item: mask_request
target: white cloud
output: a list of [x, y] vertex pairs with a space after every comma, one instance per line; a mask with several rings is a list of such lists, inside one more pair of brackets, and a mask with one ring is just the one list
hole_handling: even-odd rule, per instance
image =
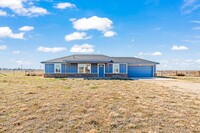
[[16, 54], [20, 54], [20, 51], [14, 51], [11, 53]]
[[112, 37], [116, 35], [116, 32], [112, 31], [106, 31], [104, 34], [105, 37]]
[[197, 4], [198, 0], [184, 0], [183, 3], [182, 7], [181, 5], [181, 10], [182, 10], [184, 14], [189, 14], [196, 10], [198, 10], [200, 7], [199, 3], [198, 2]]
[[7, 48], [7, 46], [5, 45], [0, 45], [0, 50], [6, 50]]
[[88, 18], [84, 18], [78, 19], [78, 20], [74, 18], [70, 19], [71, 23], [72, 21], [73, 27], [77, 30], [81, 31], [92, 30], [96, 30], [101, 31], [104, 35], [106, 37], [111, 37], [116, 35], [117, 33], [111, 30], [113, 27], [113, 23], [110, 19], [103, 17], [105, 18], [102, 18], [97, 16], [93, 16]]
[[0, 38], [7, 38], [5, 37], [16, 39], [24, 39], [24, 33], [23, 32], [17, 33], [13, 33], [11, 29], [8, 27], [0, 27]]
[[184, 4], [180, 7], [183, 9], [191, 6], [198, 0], [184, 0], [183, 3]]
[[105, 32], [111, 29], [112, 29], [112, 25], [113, 23], [110, 19], [106, 18], [96, 17], [98, 16], [93, 16], [89, 18], [83, 18], [76, 20], [71, 23], [73, 23], [73, 27], [77, 30], [83, 30], [81, 31], [90, 30], [96, 30], [100, 31]]
[[199, 63], [200, 63], [200, 59], [199, 59], [194, 62]]
[[29, 31], [34, 30], [34, 27], [32, 26], [24, 26], [18, 29], [21, 31]]
[[189, 22], [200, 24], [200, 21], [198, 20], [193, 20]]
[[73, 22], [74, 21], [78, 19], [74, 18], [70, 18], [69, 21]]
[[196, 27], [191, 28], [194, 30], [200, 30], [200, 26], [198, 26]]
[[76, 6], [77, 5], [67, 2], [63, 3], [58, 3], [55, 7], [55, 8], [62, 9], [71, 8], [75, 8]]
[[78, 40], [89, 39], [92, 37], [88, 36], [87, 35], [85, 32], [74, 32], [70, 34], [65, 36], [65, 40], [68, 41]]
[[39, 7], [36, 7], [32, 4], [34, 3], [27, 0], [0, 0], [0, 7], [3, 8], [7, 8], [11, 10], [16, 14], [23, 16], [35, 16], [48, 14], [47, 10], [43, 8]]
[[156, 52], [152, 53], [152, 56], [161, 56], [163, 54], [160, 52]]
[[163, 53], [156, 51], [158, 52], [152, 52], [154, 53], [148, 52], [144, 53], [146, 52], [141, 52], [137, 54], [140, 56], [161, 56], [162, 54]]
[[89, 44], [84, 44], [82, 45], [75, 45], [71, 48], [70, 52], [82, 52], [89, 53], [94, 52], [94, 46]]
[[44, 52], [53, 52], [53, 53], [57, 52], [66, 51], [66, 48], [62, 47], [51, 47], [53, 48], [47, 47], [41, 47], [43, 46], [39, 47], [38, 46], [37, 51]]
[[172, 50], [188, 50], [188, 47], [184, 46], [180, 46], [174, 45], [172, 48]]
[[0, 10], [0, 16], [7, 16], [8, 15], [7, 12], [6, 12], [2, 10]]
[[27, 16], [25, 15], [30, 16], [35, 16], [48, 14], [47, 10], [43, 8], [39, 7], [37, 7], [33, 6], [33, 7], [28, 8], [24, 15]]

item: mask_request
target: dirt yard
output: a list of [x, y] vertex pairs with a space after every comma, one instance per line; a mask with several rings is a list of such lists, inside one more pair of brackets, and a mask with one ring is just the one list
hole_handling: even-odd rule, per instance
[[[93, 80], [71, 79], [45, 79], [41, 77], [30, 77], [16, 74], [13, 76], [12, 74], [7, 76], [0, 74], [0, 132], [8, 132], [12, 133], [25, 132], [39, 132], [37, 133], [50, 132], [84, 133], [86, 132], [90, 133], [111, 132], [117, 133], [126, 132], [182, 132], [180, 133], [200, 132], [200, 94], [195, 91], [190, 91], [191, 88], [182, 88], [178, 86], [183, 83], [190, 84], [194, 87], [192, 83], [185, 80], [154, 81], [113, 80]], [[200, 89], [198, 83], [196, 83], [196, 89]], [[179, 84], [175, 86], [174, 81]], [[172, 86], [168, 85], [171, 81]], [[184, 89], [187, 91], [182, 91]]]

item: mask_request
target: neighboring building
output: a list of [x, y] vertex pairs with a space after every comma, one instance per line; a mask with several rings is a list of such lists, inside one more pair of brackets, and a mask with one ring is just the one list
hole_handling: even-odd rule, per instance
[[53, 77], [57, 78], [74, 77], [97, 77], [102, 78], [106, 77], [115, 78], [142, 77], [154, 77], [156, 72], [156, 65], [159, 64], [159, 63], [146, 60], [133, 57], [111, 57], [104, 55], [99, 55], [93, 54], [89, 55], [81, 54], [75, 54], [77, 55], [72, 55], [47, 61], [41, 62], [45, 64], [45, 68], [44, 77]]

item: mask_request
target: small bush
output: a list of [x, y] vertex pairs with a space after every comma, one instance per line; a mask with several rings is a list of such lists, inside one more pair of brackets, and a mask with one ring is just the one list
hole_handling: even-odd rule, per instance
[[68, 86], [66, 86], [65, 85], [64, 90], [68, 90], [72, 88]]
[[177, 73], [176, 76], [185, 76], [185, 74], [181, 73]]
[[89, 88], [91, 89], [97, 89], [97, 86], [93, 86], [91, 87]]

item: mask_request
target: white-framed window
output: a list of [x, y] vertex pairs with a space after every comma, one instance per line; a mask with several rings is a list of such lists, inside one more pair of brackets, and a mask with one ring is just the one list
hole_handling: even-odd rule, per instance
[[61, 64], [54, 64], [54, 73], [61, 73]]
[[78, 64], [78, 73], [82, 74], [83, 72], [83, 74], [86, 73], [91, 73], [91, 64]]
[[119, 64], [113, 64], [113, 73], [119, 73]]

